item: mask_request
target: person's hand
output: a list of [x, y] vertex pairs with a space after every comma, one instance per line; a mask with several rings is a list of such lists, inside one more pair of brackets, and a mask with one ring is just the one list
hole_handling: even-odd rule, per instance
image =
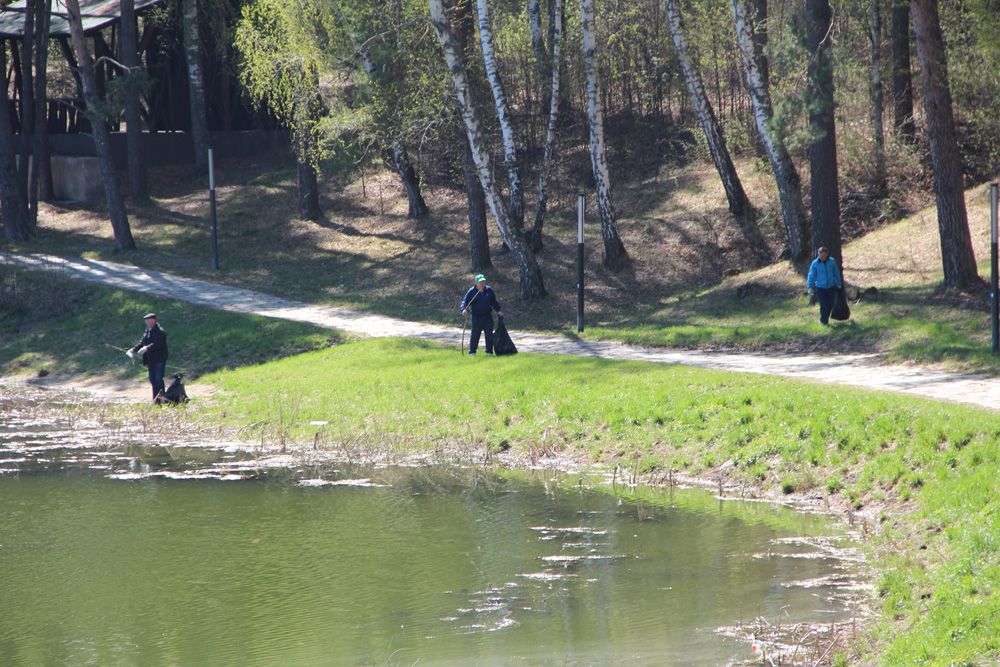
[[139, 349], [139, 352], [140, 356], [145, 355], [151, 346], [152, 345], [147, 345]]
[[503, 315], [502, 311], [497, 311], [498, 318], [499, 317], [503, 317]]
[[464, 308], [466, 309], [462, 309], [462, 312], [463, 316], [468, 314], [468, 308]]
[[128, 349], [125, 353], [127, 357], [134, 360], [135, 354], [135, 353], [132, 349]]
[[815, 298], [816, 296], [816, 292], [815, 288], [810, 287], [809, 289], [808, 287], [808, 294], [810, 298]]

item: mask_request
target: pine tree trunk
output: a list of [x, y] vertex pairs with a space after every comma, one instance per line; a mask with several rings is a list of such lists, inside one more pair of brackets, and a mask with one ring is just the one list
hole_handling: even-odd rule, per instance
[[613, 271], [622, 268], [627, 261], [627, 253], [618, 232], [611, 194], [610, 178], [607, 166], [605, 148], [602, 105], [598, 89], [598, 75], [596, 59], [595, 23], [594, 0], [581, 0], [583, 44], [583, 57], [587, 89], [590, 150], [592, 167], [596, 184], [597, 204], [600, 219], [604, 251], [603, 265]]
[[510, 218], [495, 188], [475, 106], [471, 94], [461, 52], [443, 7], [442, 0], [428, 0], [432, 23], [437, 34], [455, 89], [459, 109], [465, 128], [472, 156], [487, 203], [495, 220], [502, 239], [506, 243], [519, 270], [521, 299], [535, 299], [545, 296], [545, 289], [540, 268], [534, 254], [526, 244], [521, 231], [512, 226]]
[[[24, 19], [21, 58], [21, 106], [20, 133], [18, 138], [19, 152], [19, 161], [18, 168], [19, 182], [25, 201], [29, 201], [29, 186], [30, 176], [29, 172], [31, 147], [32, 128], [34, 120], [34, 89], [32, 68], [33, 64], [35, 16], [37, 9], [38, 0], [27, 0]], [[12, 49], [16, 47], [12, 41]]]
[[[125, 113], [129, 192], [135, 202], [145, 202], [150, 199], [142, 150], [142, 127], [139, 91], [133, 83], [129, 87], [126, 97]], [[120, 0], [121, 17], [120, 50], [122, 64], [129, 69], [128, 77], [134, 78], [139, 66], [137, 36], [137, 23], [134, 5], [134, 0]]]
[[812, 234], [811, 239], [813, 248], [826, 247], [843, 271], [844, 266], [841, 249], [840, 214], [835, 118], [834, 114], [835, 108], [833, 70], [830, 53], [832, 11], [828, 0], [806, 0], [807, 48], [809, 53], [808, 76], [808, 93], [810, 101], [809, 121], [813, 140], [810, 146], [810, 184], [812, 215]]
[[542, 248], [542, 234], [547, 207], [547, 181], [551, 168], [552, 156], [554, 148], [558, 115], [560, 82], [560, 53], [562, 38], [562, 0], [553, 0], [554, 4], [550, 16], [553, 21], [550, 32], [550, 43], [552, 51], [552, 60], [549, 69], [551, 76], [548, 98], [549, 103], [548, 118], [542, 166], [539, 174], [538, 197], [534, 223], [529, 236], [529, 243], [536, 252]]
[[955, 135], [952, 102], [947, 74], [946, 53], [940, 26], [936, 0], [914, 0], [911, 5], [919, 60], [927, 128], [933, 165], [933, 174], [944, 275], [944, 286], [967, 290], [980, 282], [972, 246], [967, 216], [962, 176], [962, 164]]
[[3, 94], [0, 98], [0, 212], [2, 212], [4, 228], [4, 238], [9, 241], [23, 241], [29, 239], [30, 233], [28, 213], [24, 195], [19, 185], [16, 161], [16, 145], [12, 131], [11, 102], [7, 94], [8, 84], [6, 77], [7, 68], [5, 48], [0, 48], [0, 84], [3, 88]]
[[764, 258], [768, 253], [766, 242], [753, 216], [752, 209], [728, 150], [722, 129], [715, 115], [699, 72], [689, 53], [684, 25], [680, 12], [678, 0], [665, 0], [664, 4], [669, 28], [677, 54], [682, 74], [688, 89], [694, 109], [702, 126], [711, 155], [725, 190], [730, 212], [734, 215], [747, 242], [756, 254]]
[[47, 78], [50, 18], [53, 0], [43, 0], [36, 15], [36, 24], [37, 46], [35, 56], [35, 119], [33, 139], [33, 164], [31, 182], [29, 186], [30, 196], [30, 208], [33, 227], [37, 225], [38, 200], [50, 201], [54, 198], [50, 155], [47, 112]]
[[392, 162], [403, 183], [408, 199], [408, 217], [413, 218], [421, 217], [427, 214], [429, 210], [422, 196], [418, 177], [411, 163], [405, 146], [400, 141], [394, 141], [392, 148]]
[[297, 160], [297, 194], [299, 210], [299, 217], [305, 220], [318, 220], [322, 218], [322, 213], [319, 201], [318, 179], [316, 169], [310, 162], [308, 157], [304, 158], [300, 157]]
[[467, 199], [468, 216], [470, 229], [471, 269], [473, 273], [482, 272], [492, 267], [489, 244], [485, 196], [479, 180], [464, 126], [461, 126], [460, 142], [463, 147], [463, 176]]
[[195, 168], [198, 173], [207, 173], [207, 151], [210, 139], [208, 127], [204, 77], [199, 30], [199, 15], [198, 0], [182, 0], [183, 45], [188, 73], [191, 135], [194, 148]]
[[893, 76], [894, 127], [900, 138], [908, 143], [914, 143], [916, 134], [913, 114], [914, 110], [911, 68], [910, 37], [910, 8], [908, 0], [894, 0], [891, 13]]
[[524, 211], [524, 194], [519, 174], [513, 126], [513, 119], [499, 74], [498, 64], [496, 60], [493, 36], [489, 18], [487, 0], [476, 0], [479, 30], [486, 74], [493, 94], [500, 127], [504, 154], [504, 159], [509, 185], [509, 215], [514, 228], [519, 230], [523, 229]]
[[885, 144], [883, 121], [884, 106], [883, 87], [881, 73], [881, 47], [882, 33], [881, 0], [871, 0], [871, 17], [872, 21], [870, 38], [871, 44], [871, 119], [873, 134], [873, 164], [874, 168], [873, 183], [875, 193], [880, 197], [884, 197], [888, 191], [886, 167]]
[[[458, 125], [459, 142], [463, 149], [463, 176], [466, 194], [470, 233], [471, 268], [473, 273], [481, 272], [493, 267], [490, 252], [485, 196], [476, 169], [463, 120], [459, 114], [457, 119]], [[464, 59], [468, 53], [469, 44], [468, 35], [475, 32], [475, 22], [471, 8], [471, 0], [458, 0], [455, 6], [455, 35], [460, 52]]]
[[105, 118], [101, 114], [102, 104], [96, 93], [96, 84], [93, 63], [87, 50], [83, 31], [79, 0], [65, 0], [73, 47], [79, 67], [88, 116], [91, 126], [105, 191], [108, 210], [117, 247], [122, 250], [134, 249], [135, 245], [120, 191], [110, 146], [110, 136]]
[[754, 17], [757, 9], [750, 0], [732, 0], [737, 41], [744, 67], [758, 132], [764, 145], [774, 174], [786, 230], [790, 258], [794, 261], [805, 259], [809, 254], [809, 243], [807, 219], [802, 200], [800, 179], [782, 138], [772, 128], [773, 109], [769, 88], [762, 76], [760, 59], [765, 57], [756, 43]]

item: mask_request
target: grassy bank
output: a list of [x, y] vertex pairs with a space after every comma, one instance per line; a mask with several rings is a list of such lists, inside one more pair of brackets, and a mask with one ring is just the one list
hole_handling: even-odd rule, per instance
[[890, 664], [918, 659], [976, 664], [1000, 651], [1000, 602], [994, 590], [1000, 577], [996, 442], [1000, 439], [1000, 424], [995, 413], [890, 395], [769, 378], [649, 364], [527, 355], [504, 359], [472, 358], [419, 341], [364, 341], [292, 357], [255, 367], [211, 374], [204, 379], [220, 388], [216, 415], [235, 425], [281, 426], [289, 437], [312, 442], [317, 431], [329, 446], [358, 439], [414, 450], [469, 443], [491, 451], [514, 447], [534, 459], [559, 450], [589, 461], [616, 462], [654, 476], [670, 469], [702, 474], [722, 472], [732, 478], [783, 492], [814, 492], [857, 509], [871, 508], [881, 525], [878, 540], [879, 593], [884, 615], [877, 632]]
[[145, 369], [129, 360], [112, 346], [128, 348], [138, 341], [144, 331], [143, 315], [150, 310], [156, 311], [167, 333], [170, 352], [168, 372], [184, 371], [192, 378], [209, 371], [252, 364], [276, 357], [319, 348], [338, 342], [341, 337], [335, 332], [314, 326], [260, 317], [228, 313], [126, 291], [102, 288], [39, 272], [14, 271], [0, 267], [0, 277], [8, 287], [0, 304], [0, 376], [25, 375], [98, 375], [122, 378], [145, 375]]

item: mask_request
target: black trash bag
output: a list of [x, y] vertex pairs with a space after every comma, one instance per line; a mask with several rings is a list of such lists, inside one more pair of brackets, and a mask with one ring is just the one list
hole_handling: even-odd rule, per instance
[[494, 342], [493, 346], [494, 354], [498, 356], [516, 354], [518, 351], [508, 332], [504, 322], [504, 317], [499, 316], [496, 329], [493, 334]]
[[188, 403], [189, 400], [182, 382], [183, 374], [176, 372], [173, 376], [173, 380], [169, 386], [156, 397], [156, 404], [177, 405], [183, 403]]
[[844, 288], [842, 287], [837, 289], [834, 305], [830, 315], [833, 320], [844, 321], [850, 319], [851, 314], [850, 309]]

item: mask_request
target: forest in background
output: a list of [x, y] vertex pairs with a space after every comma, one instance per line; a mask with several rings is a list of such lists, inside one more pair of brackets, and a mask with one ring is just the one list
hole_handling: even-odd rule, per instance
[[[382, 163], [397, 173], [414, 218], [433, 208], [420, 184], [453, 185], [468, 196], [470, 268], [477, 271], [491, 266], [489, 238], [498, 236], [518, 264], [523, 299], [545, 295], [543, 277], [534, 255], [544, 248], [547, 203], [557, 189], [563, 202], [579, 190], [596, 191], [606, 266], [613, 270], [628, 264], [628, 251], [616, 230], [614, 183], [654, 173], [664, 162], [713, 161], [725, 185], [732, 221], [763, 264], [782, 256], [801, 261], [824, 244], [839, 258], [841, 242], [902, 214], [913, 192], [934, 190], [938, 201], [945, 286], [968, 290], [978, 285], [964, 208], [955, 205], [955, 192], [996, 175], [1000, 158], [995, 103], [1000, 97], [1000, 21], [995, 0], [948, 2], [708, 0], [581, 0], [472, 1], [169, 0], [133, 20], [138, 34], [158, 22], [157, 50], [182, 54], [186, 68], [197, 169], [204, 170], [203, 150], [224, 112], [204, 98], [222, 80], [239, 82], [243, 108], [257, 108], [289, 129], [298, 163], [299, 210], [303, 219], [338, 214], [320, 209], [318, 182]], [[110, 56], [82, 38], [72, 40], [78, 67], [60, 67], [52, 43], [5, 40], [5, 56], [34, 65], [35, 101], [6, 69], [9, 119], [0, 118], [0, 184], [7, 240], [30, 238], [38, 200], [47, 194], [13, 156], [41, 150], [28, 113], [46, 93], [44, 72], [60, 90], [77, 88], [77, 105], [91, 122], [99, 157], [106, 128], [147, 129], [154, 105], [155, 72], [148, 71], [149, 55], [135, 59], [125, 20]], [[781, 210], [754, 210], [744, 192], [732, 158], [751, 158], [774, 175]], [[101, 170], [117, 243], [124, 250], [134, 244], [114, 169]], [[142, 154], [130, 149], [128, 183], [131, 198], [142, 201]], [[26, 23], [39, 29], [49, 0], [27, 0]], [[72, 28], [80, 6], [69, 0], [66, 13]]]

